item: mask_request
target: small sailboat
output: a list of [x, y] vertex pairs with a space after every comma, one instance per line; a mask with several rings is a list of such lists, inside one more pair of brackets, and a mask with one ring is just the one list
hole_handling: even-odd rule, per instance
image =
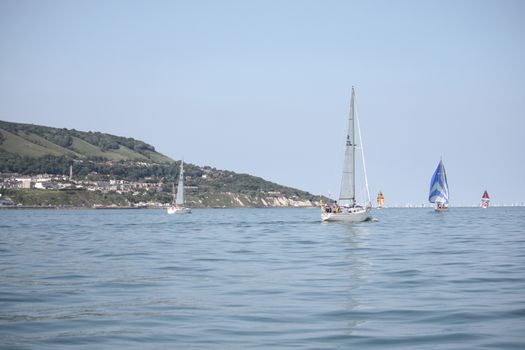
[[380, 209], [383, 207], [384, 203], [384, 196], [381, 191], [378, 193], [377, 200], [377, 208]]
[[[191, 208], [185, 207], [184, 204], [184, 175], [183, 160], [181, 160], [181, 166], [176, 196], [174, 192], [174, 201], [171, 206], [167, 208], [167, 214], [187, 214], [191, 213]], [[173, 193], [175, 190], [173, 187]]]
[[481, 207], [486, 209], [489, 206], [490, 198], [487, 191], [485, 190], [482, 196], [481, 203]]
[[[321, 221], [327, 221], [360, 222], [369, 219], [369, 212], [371, 208], [371, 203], [366, 172], [363, 147], [358, 118], [355, 107], [355, 90], [352, 86], [352, 91], [349, 118], [345, 147], [345, 152], [339, 202], [331, 206], [329, 205], [321, 206]], [[366, 192], [368, 200], [365, 206], [358, 205], [356, 201], [355, 151], [357, 146], [355, 140], [355, 121], [358, 131], [365, 182]]]
[[448, 210], [449, 196], [449, 192], [447, 179], [444, 165], [441, 159], [432, 177], [430, 185], [429, 202], [436, 204], [435, 211], [444, 211]]

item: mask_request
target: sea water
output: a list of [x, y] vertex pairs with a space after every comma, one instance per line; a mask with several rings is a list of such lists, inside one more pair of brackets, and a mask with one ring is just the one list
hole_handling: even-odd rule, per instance
[[361, 223], [320, 223], [320, 209], [195, 209], [191, 215], [169, 215], [159, 210], [0, 210], [0, 349], [428, 349], [525, 349], [525, 208], [472, 208], [452, 208], [446, 213], [436, 213], [431, 209], [385, 209], [372, 211], [374, 221]]

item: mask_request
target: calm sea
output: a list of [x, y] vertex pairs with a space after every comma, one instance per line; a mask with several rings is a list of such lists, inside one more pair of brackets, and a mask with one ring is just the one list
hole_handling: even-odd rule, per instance
[[525, 349], [525, 208], [453, 208], [447, 213], [435, 213], [430, 209], [387, 209], [373, 211], [374, 221], [359, 224], [319, 223], [319, 209], [203, 209], [186, 216], [168, 215], [159, 210], [0, 210], [0, 348], [7, 349], [425, 349]]

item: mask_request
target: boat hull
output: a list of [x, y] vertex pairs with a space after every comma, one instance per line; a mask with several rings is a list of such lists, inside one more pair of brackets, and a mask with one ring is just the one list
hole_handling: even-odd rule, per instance
[[170, 214], [187, 214], [191, 213], [191, 208], [181, 207], [168, 207], [167, 209], [167, 213]]
[[449, 208], [447, 207], [435, 207], [434, 211], [435, 210], [437, 212], [447, 212]]
[[321, 220], [324, 222], [362, 222], [367, 220], [370, 218], [369, 214], [370, 208], [361, 208], [357, 209], [352, 209], [348, 212], [333, 213], [327, 213], [325, 212], [321, 214]]

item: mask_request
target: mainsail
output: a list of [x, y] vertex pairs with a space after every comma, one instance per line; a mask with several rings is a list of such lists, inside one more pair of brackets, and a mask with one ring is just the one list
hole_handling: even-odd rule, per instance
[[441, 159], [432, 177], [430, 185], [429, 202], [434, 203], [444, 204], [448, 204], [449, 194], [447, 179], [445, 169]]
[[184, 181], [183, 183], [184, 175], [183, 164], [183, 160], [181, 160], [181, 167], [179, 175], [179, 180], [177, 190], [176, 199], [175, 204], [181, 206], [184, 204]]
[[346, 138], [345, 151], [341, 184], [341, 188], [339, 198], [339, 206], [354, 206], [356, 201], [355, 196], [355, 146], [356, 148], [354, 126], [355, 106], [355, 92], [353, 86], [352, 89], [351, 102], [348, 123], [348, 129]]

